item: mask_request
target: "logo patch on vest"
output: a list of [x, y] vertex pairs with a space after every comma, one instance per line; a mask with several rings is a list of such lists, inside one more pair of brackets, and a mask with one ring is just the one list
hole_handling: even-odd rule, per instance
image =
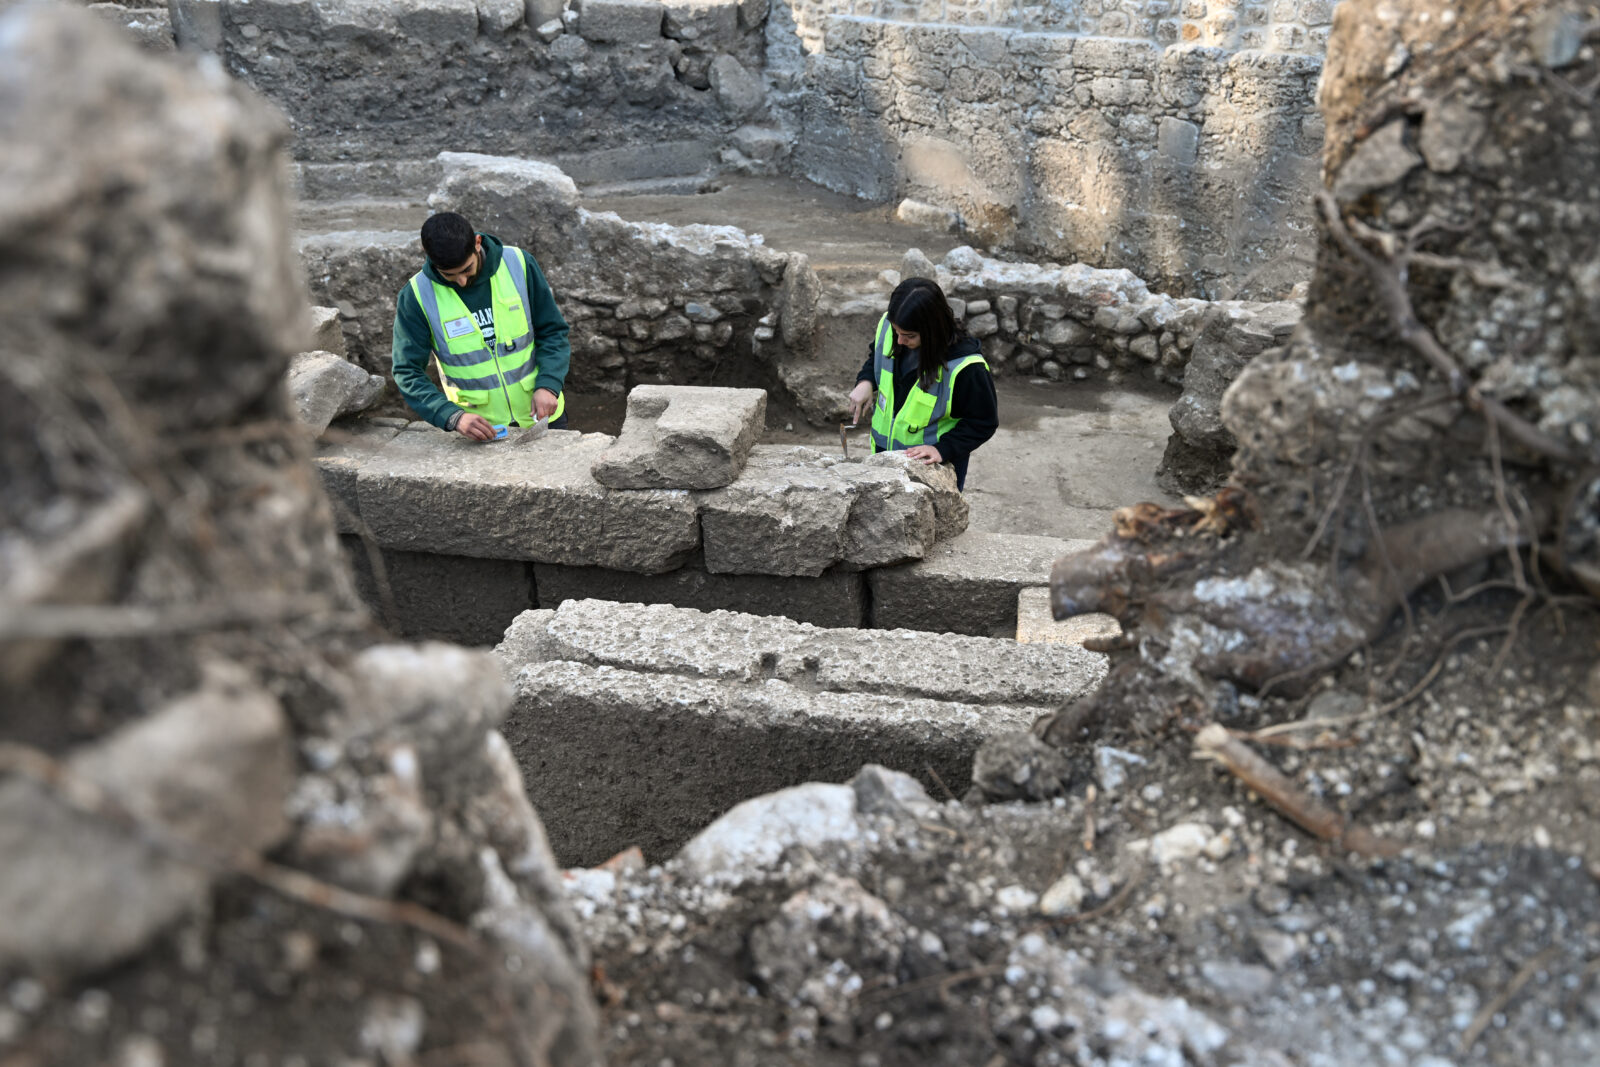
[[463, 316], [444, 323], [444, 328], [447, 339], [453, 339], [466, 335], [474, 330], [475, 324], [472, 316]]

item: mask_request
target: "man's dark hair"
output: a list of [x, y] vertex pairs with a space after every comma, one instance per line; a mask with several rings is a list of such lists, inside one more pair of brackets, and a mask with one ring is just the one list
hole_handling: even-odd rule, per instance
[[425, 254], [436, 269], [453, 270], [461, 266], [474, 251], [475, 231], [466, 218], [455, 212], [441, 212], [428, 218], [421, 228], [421, 240]]

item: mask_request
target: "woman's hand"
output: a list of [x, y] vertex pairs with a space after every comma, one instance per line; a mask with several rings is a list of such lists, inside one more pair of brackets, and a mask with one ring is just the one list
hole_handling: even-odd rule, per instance
[[859, 424], [864, 416], [870, 411], [874, 390], [872, 383], [865, 381], [859, 381], [849, 395], [849, 410], [851, 422]]
[[904, 450], [907, 456], [920, 459], [930, 464], [943, 463], [943, 458], [936, 446], [924, 445], [918, 445]]

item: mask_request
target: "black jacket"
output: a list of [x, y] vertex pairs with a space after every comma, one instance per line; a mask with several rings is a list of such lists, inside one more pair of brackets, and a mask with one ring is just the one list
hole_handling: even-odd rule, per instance
[[[987, 367], [977, 366], [965, 369], [956, 379], [948, 413], [961, 421], [938, 440], [938, 448], [943, 459], [954, 464], [964, 474], [967, 456], [994, 435], [998, 427], [997, 397], [992, 376]], [[909, 370], [895, 369], [894, 414], [898, 413], [911, 387], [917, 381], [918, 371], [914, 363]], [[954, 359], [981, 353], [980, 344], [976, 338], [961, 337], [951, 347], [946, 359]], [[873, 372], [875, 346], [869, 346], [868, 355], [856, 381], [867, 381], [877, 387]], [[893, 353], [897, 362], [902, 350], [896, 345]]]

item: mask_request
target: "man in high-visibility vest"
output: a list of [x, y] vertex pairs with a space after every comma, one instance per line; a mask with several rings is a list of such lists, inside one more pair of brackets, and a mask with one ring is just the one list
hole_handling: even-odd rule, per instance
[[[563, 387], [570, 363], [568, 328], [537, 262], [526, 252], [479, 232], [460, 214], [446, 212], [433, 215], [422, 226], [421, 239], [427, 262], [398, 294], [392, 341], [392, 375], [406, 403], [427, 422], [479, 442], [494, 439], [496, 425], [532, 426], [539, 418], [555, 429], [565, 426]], [[428, 379], [428, 360], [436, 361], [441, 386]]]

